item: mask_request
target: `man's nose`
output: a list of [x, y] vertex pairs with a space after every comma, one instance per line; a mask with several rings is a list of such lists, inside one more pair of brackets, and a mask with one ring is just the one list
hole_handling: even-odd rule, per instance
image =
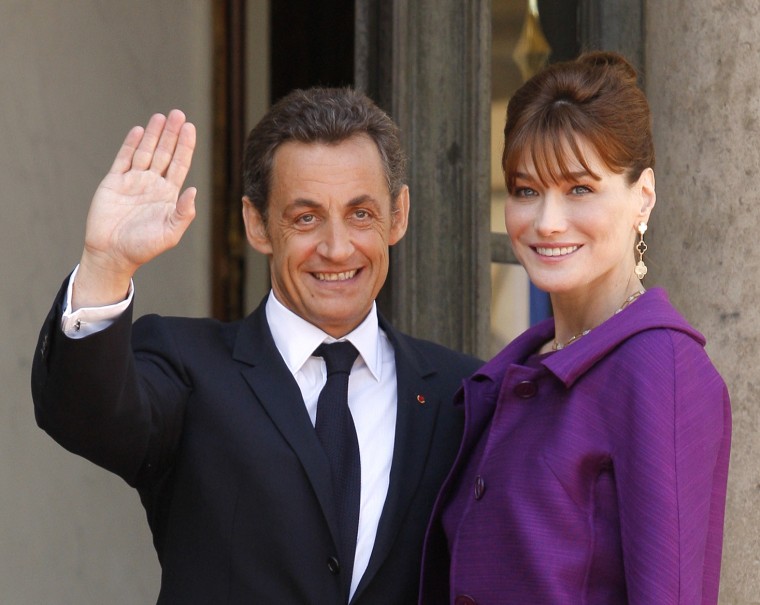
[[322, 231], [322, 238], [318, 247], [318, 252], [324, 257], [334, 261], [341, 261], [346, 259], [352, 255], [354, 251], [350, 228], [341, 220], [331, 220], [326, 223]]

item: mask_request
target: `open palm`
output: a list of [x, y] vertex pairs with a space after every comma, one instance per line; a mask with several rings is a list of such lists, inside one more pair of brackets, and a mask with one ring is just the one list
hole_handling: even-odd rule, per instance
[[127, 136], [108, 174], [101, 183], [93, 199], [87, 221], [85, 248], [88, 252], [99, 257], [101, 263], [112, 263], [115, 270], [134, 272], [137, 268], [176, 244], [194, 217], [195, 189], [188, 189], [180, 195], [180, 191], [189, 170], [195, 143], [195, 130], [180, 111], [174, 110], [166, 117], [159, 115], [153, 116], [145, 129], [136, 126]]
[[84, 249], [74, 289], [75, 306], [113, 302], [124, 293], [131, 277], [139, 267], [177, 244], [195, 216], [195, 187], [180, 192], [190, 168], [196, 138], [195, 129], [180, 110], [173, 110], [166, 116], [155, 114], [145, 128], [135, 127], [127, 135], [111, 168], [94, 195], [87, 218]]

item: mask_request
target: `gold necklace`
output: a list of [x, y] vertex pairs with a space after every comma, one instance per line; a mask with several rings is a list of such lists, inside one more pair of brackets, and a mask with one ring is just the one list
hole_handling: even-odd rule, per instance
[[[587, 334], [592, 330], [592, 328], [588, 328], [572, 336], [564, 343], [560, 342], [555, 338], [552, 345], [552, 351], [557, 351], [563, 349]], [[614, 315], [619, 313], [645, 292], [643, 290], [639, 290], [628, 297], [619, 308], [615, 311]]]

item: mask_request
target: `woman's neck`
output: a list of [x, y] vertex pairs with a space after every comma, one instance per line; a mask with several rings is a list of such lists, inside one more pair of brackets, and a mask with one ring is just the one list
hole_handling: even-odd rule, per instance
[[546, 346], [542, 347], [541, 351], [560, 349], [570, 345], [590, 331], [603, 323], [636, 299], [645, 290], [637, 278], [631, 273], [631, 278], [622, 283], [609, 283], [597, 288], [586, 288], [583, 292], [551, 293], [551, 298], [555, 322], [555, 338]]

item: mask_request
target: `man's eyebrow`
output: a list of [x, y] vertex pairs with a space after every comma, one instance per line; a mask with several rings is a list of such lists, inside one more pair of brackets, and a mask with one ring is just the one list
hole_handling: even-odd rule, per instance
[[379, 202], [372, 196], [368, 194], [363, 194], [352, 199], [348, 202], [348, 206], [353, 207], [360, 205], [366, 204], [370, 204], [374, 206], [379, 206]]
[[287, 204], [288, 209], [294, 208], [296, 209], [303, 208], [317, 208], [321, 206], [318, 202], [311, 200], [307, 198], [296, 198], [296, 199]]
[[[286, 211], [297, 211], [303, 209], [319, 209], [324, 205], [308, 198], [296, 198], [287, 204]], [[352, 208], [355, 207], [368, 204], [378, 208], [380, 207], [380, 203], [371, 195], [367, 194], [363, 194], [349, 200], [347, 206]]]

